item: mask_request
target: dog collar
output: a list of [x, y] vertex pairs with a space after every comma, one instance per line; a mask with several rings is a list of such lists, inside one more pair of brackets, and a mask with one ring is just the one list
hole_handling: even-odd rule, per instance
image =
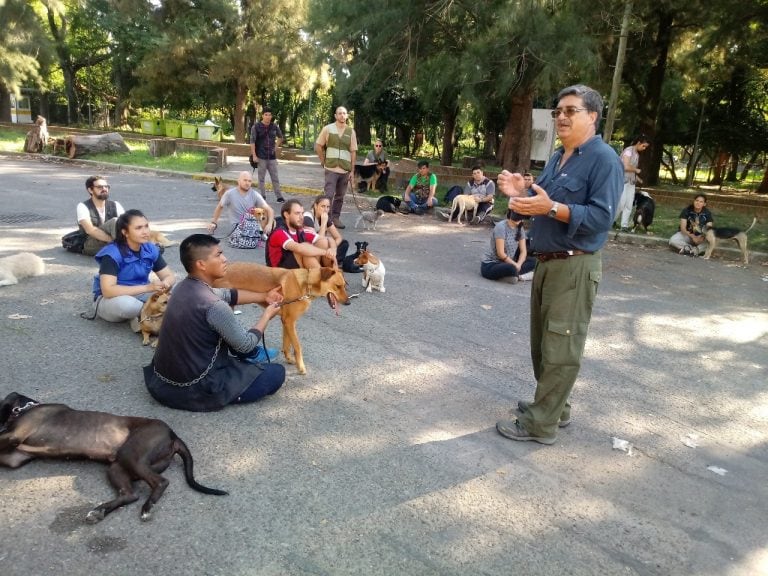
[[34, 407], [39, 405], [39, 403], [31, 400], [24, 405], [12, 408], [11, 413], [4, 424], [0, 428], [0, 433], [3, 433], [7, 431], [12, 423], [22, 415], [29, 410]]
[[39, 403], [34, 401], [29, 401], [23, 406], [17, 406], [12, 409], [12, 414], [17, 417], [34, 407], [39, 405]]

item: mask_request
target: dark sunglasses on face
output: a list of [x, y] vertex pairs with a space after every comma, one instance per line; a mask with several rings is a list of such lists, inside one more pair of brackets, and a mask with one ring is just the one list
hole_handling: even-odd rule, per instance
[[557, 119], [561, 113], [567, 117], [572, 117], [577, 113], [582, 111], [586, 111], [588, 109], [572, 106], [567, 106], [562, 108], [557, 108], [551, 111], [551, 118]]
[[108, 190], [112, 187], [110, 185], [106, 184], [104, 185], [94, 185], [94, 188], [98, 190], [104, 189]]

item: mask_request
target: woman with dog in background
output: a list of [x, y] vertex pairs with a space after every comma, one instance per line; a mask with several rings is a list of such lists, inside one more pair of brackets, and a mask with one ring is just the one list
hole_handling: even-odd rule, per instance
[[304, 225], [315, 230], [318, 236], [322, 238], [330, 237], [334, 241], [336, 248], [336, 255], [337, 263], [341, 265], [347, 253], [349, 246], [349, 242], [344, 239], [331, 219], [330, 212], [331, 203], [329, 198], [324, 195], [319, 195], [315, 199], [312, 205], [311, 210], [304, 213]]
[[[175, 275], [167, 265], [157, 245], [151, 241], [149, 222], [142, 212], [132, 209], [119, 216], [116, 223], [116, 237], [114, 241], [103, 248], [94, 256], [99, 265], [99, 272], [93, 282], [93, 290], [95, 306], [95, 315], [109, 322], [131, 321], [131, 327], [134, 331], [139, 332], [139, 316], [144, 303], [153, 292], [170, 289], [175, 284]], [[158, 280], [150, 280], [150, 272], [155, 272]]]
[[532, 280], [535, 263], [535, 258], [528, 256], [525, 231], [522, 217], [511, 209], [506, 212], [506, 218], [495, 225], [491, 235], [490, 245], [483, 258], [481, 265], [481, 275], [485, 278], [493, 280], [500, 280], [514, 284], [521, 280]]
[[711, 213], [706, 207], [706, 194], [696, 194], [693, 203], [681, 211], [679, 231], [670, 238], [669, 245], [681, 254], [692, 256], [697, 256], [705, 252], [707, 248], [706, 233], [707, 227], [714, 225]]

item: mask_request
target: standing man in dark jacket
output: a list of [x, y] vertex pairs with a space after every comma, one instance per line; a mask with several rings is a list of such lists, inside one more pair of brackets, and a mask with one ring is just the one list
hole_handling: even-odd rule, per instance
[[258, 175], [259, 189], [262, 197], [266, 199], [266, 173], [268, 170], [277, 202], [283, 202], [284, 198], [281, 193], [278, 173], [277, 148], [281, 146], [283, 139], [283, 135], [278, 125], [273, 122], [272, 110], [268, 107], [264, 107], [262, 111], [262, 118], [260, 122], [254, 122], [251, 131], [251, 154], [254, 161], [258, 163]]
[[584, 85], [576, 85], [563, 89], [558, 95], [558, 106], [552, 113], [562, 147], [556, 150], [532, 188], [533, 196], [527, 196], [523, 176], [505, 171], [498, 177], [499, 189], [511, 198], [508, 206], [520, 215], [533, 216], [531, 248], [537, 260], [532, 282], [530, 335], [533, 370], [537, 384], [533, 402], [518, 401], [518, 419], [497, 421], [497, 430], [502, 435], [513, 440], [553, 444], [556, 440], [557, 430], [568, 425], [571, 418], [569, 396], [579, 372], [592, 311], [602, 273], [601, 252], [613, 223], [622, 191], [624, 168], [616, 152], [597, 135], [604, 102], [598, 92]]

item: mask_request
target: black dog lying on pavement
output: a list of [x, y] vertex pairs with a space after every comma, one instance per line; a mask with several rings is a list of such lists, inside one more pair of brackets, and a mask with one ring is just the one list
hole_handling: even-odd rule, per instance
[[401, 199], [390, 195], [386, 195], [379, 198], [376, 204], [375, 209], [379, 209], [389, 213], [396, 213], [402, 201]]
[[632, 233], [642, 226], [647, 234], [649, 234], [648, 229], [653, 221], [655, 210], [655, 202], [646, 191], [637, 191], [634, 198], [635, 210], [633, 216], [633, 224]]
[[142, 479], [150, 486], [151, 492], [141, 510], [141, 520], [150, 520], [152, 506], [159, 500], [169, 483], [160, 473], [167, 468], [175, 455], [179, 454], [183, 462], [185, 478], [190, 487], [205, 494], [226, 495], [228, 492], [202, 486], [193, 477], [193, 459], [187, 446], [164, 422], [155, 419], [119, 416], [101, 412], [74, 410], [63, 404], [41, 404], [25, 396], [12, 392], [0, 404], [0, 465], [16, 469], [29, 461], [39, 458], [72, 459], [88, 459], [108, 463], [108, 479], [117, 492], [117, 498], [99, 505], [87, 513], [86, 522], [97, 523], [117, 508], [136, 501], [139, 497], [133, 492], [133, 481]]

